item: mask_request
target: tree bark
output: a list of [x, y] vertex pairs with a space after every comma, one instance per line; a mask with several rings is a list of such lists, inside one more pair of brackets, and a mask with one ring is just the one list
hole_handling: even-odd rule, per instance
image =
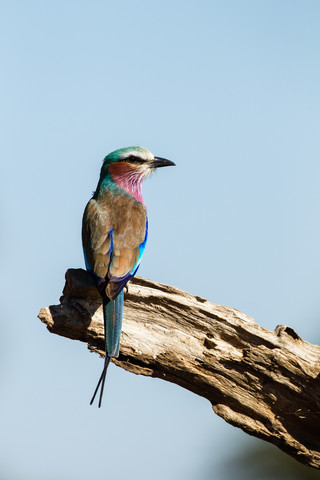
[[[177, 384], [208, 399], [211, 403], [214, 411], [228, 422], [250, 434], [272, 443], [304, 464], [320, 469], [320, 347], [304, 342], [291, 327], [278, 325], [273, 333], [261, 327], [250, 317], [232, 308], [211, 303], [204, 299], [163, 284], [137, 277], [131, 281], [125, 296], [124, 317], [120, 356], [112, 362], [131, 372], [160, 378]], [[87, 343], [90, 350], [104, 355], [104, 337], [101, 299], [87, 271], [70, 269], [66, 273], [66, 281], [60, 305], [43, 308], [38, 316], [47, 326], [50, 332]]]

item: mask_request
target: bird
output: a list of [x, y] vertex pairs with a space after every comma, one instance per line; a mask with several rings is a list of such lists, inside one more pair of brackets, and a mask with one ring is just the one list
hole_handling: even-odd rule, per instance
[[142, 195], [142, 182], [158, 168], [168, 166], [175, 166], [174, 162], [161, 157], [155, 156], [146, 148], [139, 146], [132, 146], [118, 149], [110, 153], [104, 158], [97, 187], [85, 208], [82, 221], [82, 242], [86, 269], [93, 279], [102, 299], [104, 325], [105, 357], [103, 369], [90, 403], [92, 405], [101, 385], [98, 407], [101, 406], [107, 369], [111, 359], [119, 355], [124, 299], [124, 288], [130, 279], [132, 279], [138, 270], [148, 237], [148, 223], [147, 210]]

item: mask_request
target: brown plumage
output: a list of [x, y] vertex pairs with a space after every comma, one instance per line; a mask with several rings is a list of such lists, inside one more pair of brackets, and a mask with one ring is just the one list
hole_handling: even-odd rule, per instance
[[[116, 196], [109, 191], [105, 191], [103, 195], [89, 201], [83, 214], [82, 238], [87, 264], [94, 275], [103, 281], [107, 281], [106, 294], [111, 301], [117, 296], [119, 284], [118, 279], [122, 279], [133, 270], [139, 256], [139, 245], [144, 241], [146, 230], [146, 222], [147, 214], [145, 206], [125, 193]], [[113, 245], [112, 258], [110, 258], [111, 236]]]

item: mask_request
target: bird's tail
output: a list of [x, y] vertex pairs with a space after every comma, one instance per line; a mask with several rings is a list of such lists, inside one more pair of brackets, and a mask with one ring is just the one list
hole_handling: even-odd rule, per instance
[[95, 398], [101, 384], [101, 388], [98, 407], [100, 408], [102, 400], [105, 380], [108, 366], [112, 357], [117, 357], [119, 353], [122, 324], [123, 310], [124, 294], [122, 290], [113, 302], [105, 295], [102, 296], [103, 306], [105, 342], [105, 358], [104, 367], [96, 388], [90, 403], [91, 406]]
[[103, 301], [104, 326], [105, 330], [106, 354], [112, 357], [117, 357], [119, 353], [123, 312], [124, 294], [122, 290], [119, 294], [114, 301], [110, 301], [107, 297]]

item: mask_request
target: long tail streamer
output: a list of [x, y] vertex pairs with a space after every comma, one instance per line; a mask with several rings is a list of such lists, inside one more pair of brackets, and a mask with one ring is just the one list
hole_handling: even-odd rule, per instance
[[108, 366], [112, 357], [117, 357], [119, 354], [122, 325], [124, 294], [122, 290], [114, 301], [110, 301], [105, 295], [103, 298], [104, 332], [105, 332], [105, 360], [103, 370], [99, 379], [97, 386], [90, 402], [90, 405], [92, 405], [101, 384], [101, 388], [98, 407], [101, 407], [105, 381]]

